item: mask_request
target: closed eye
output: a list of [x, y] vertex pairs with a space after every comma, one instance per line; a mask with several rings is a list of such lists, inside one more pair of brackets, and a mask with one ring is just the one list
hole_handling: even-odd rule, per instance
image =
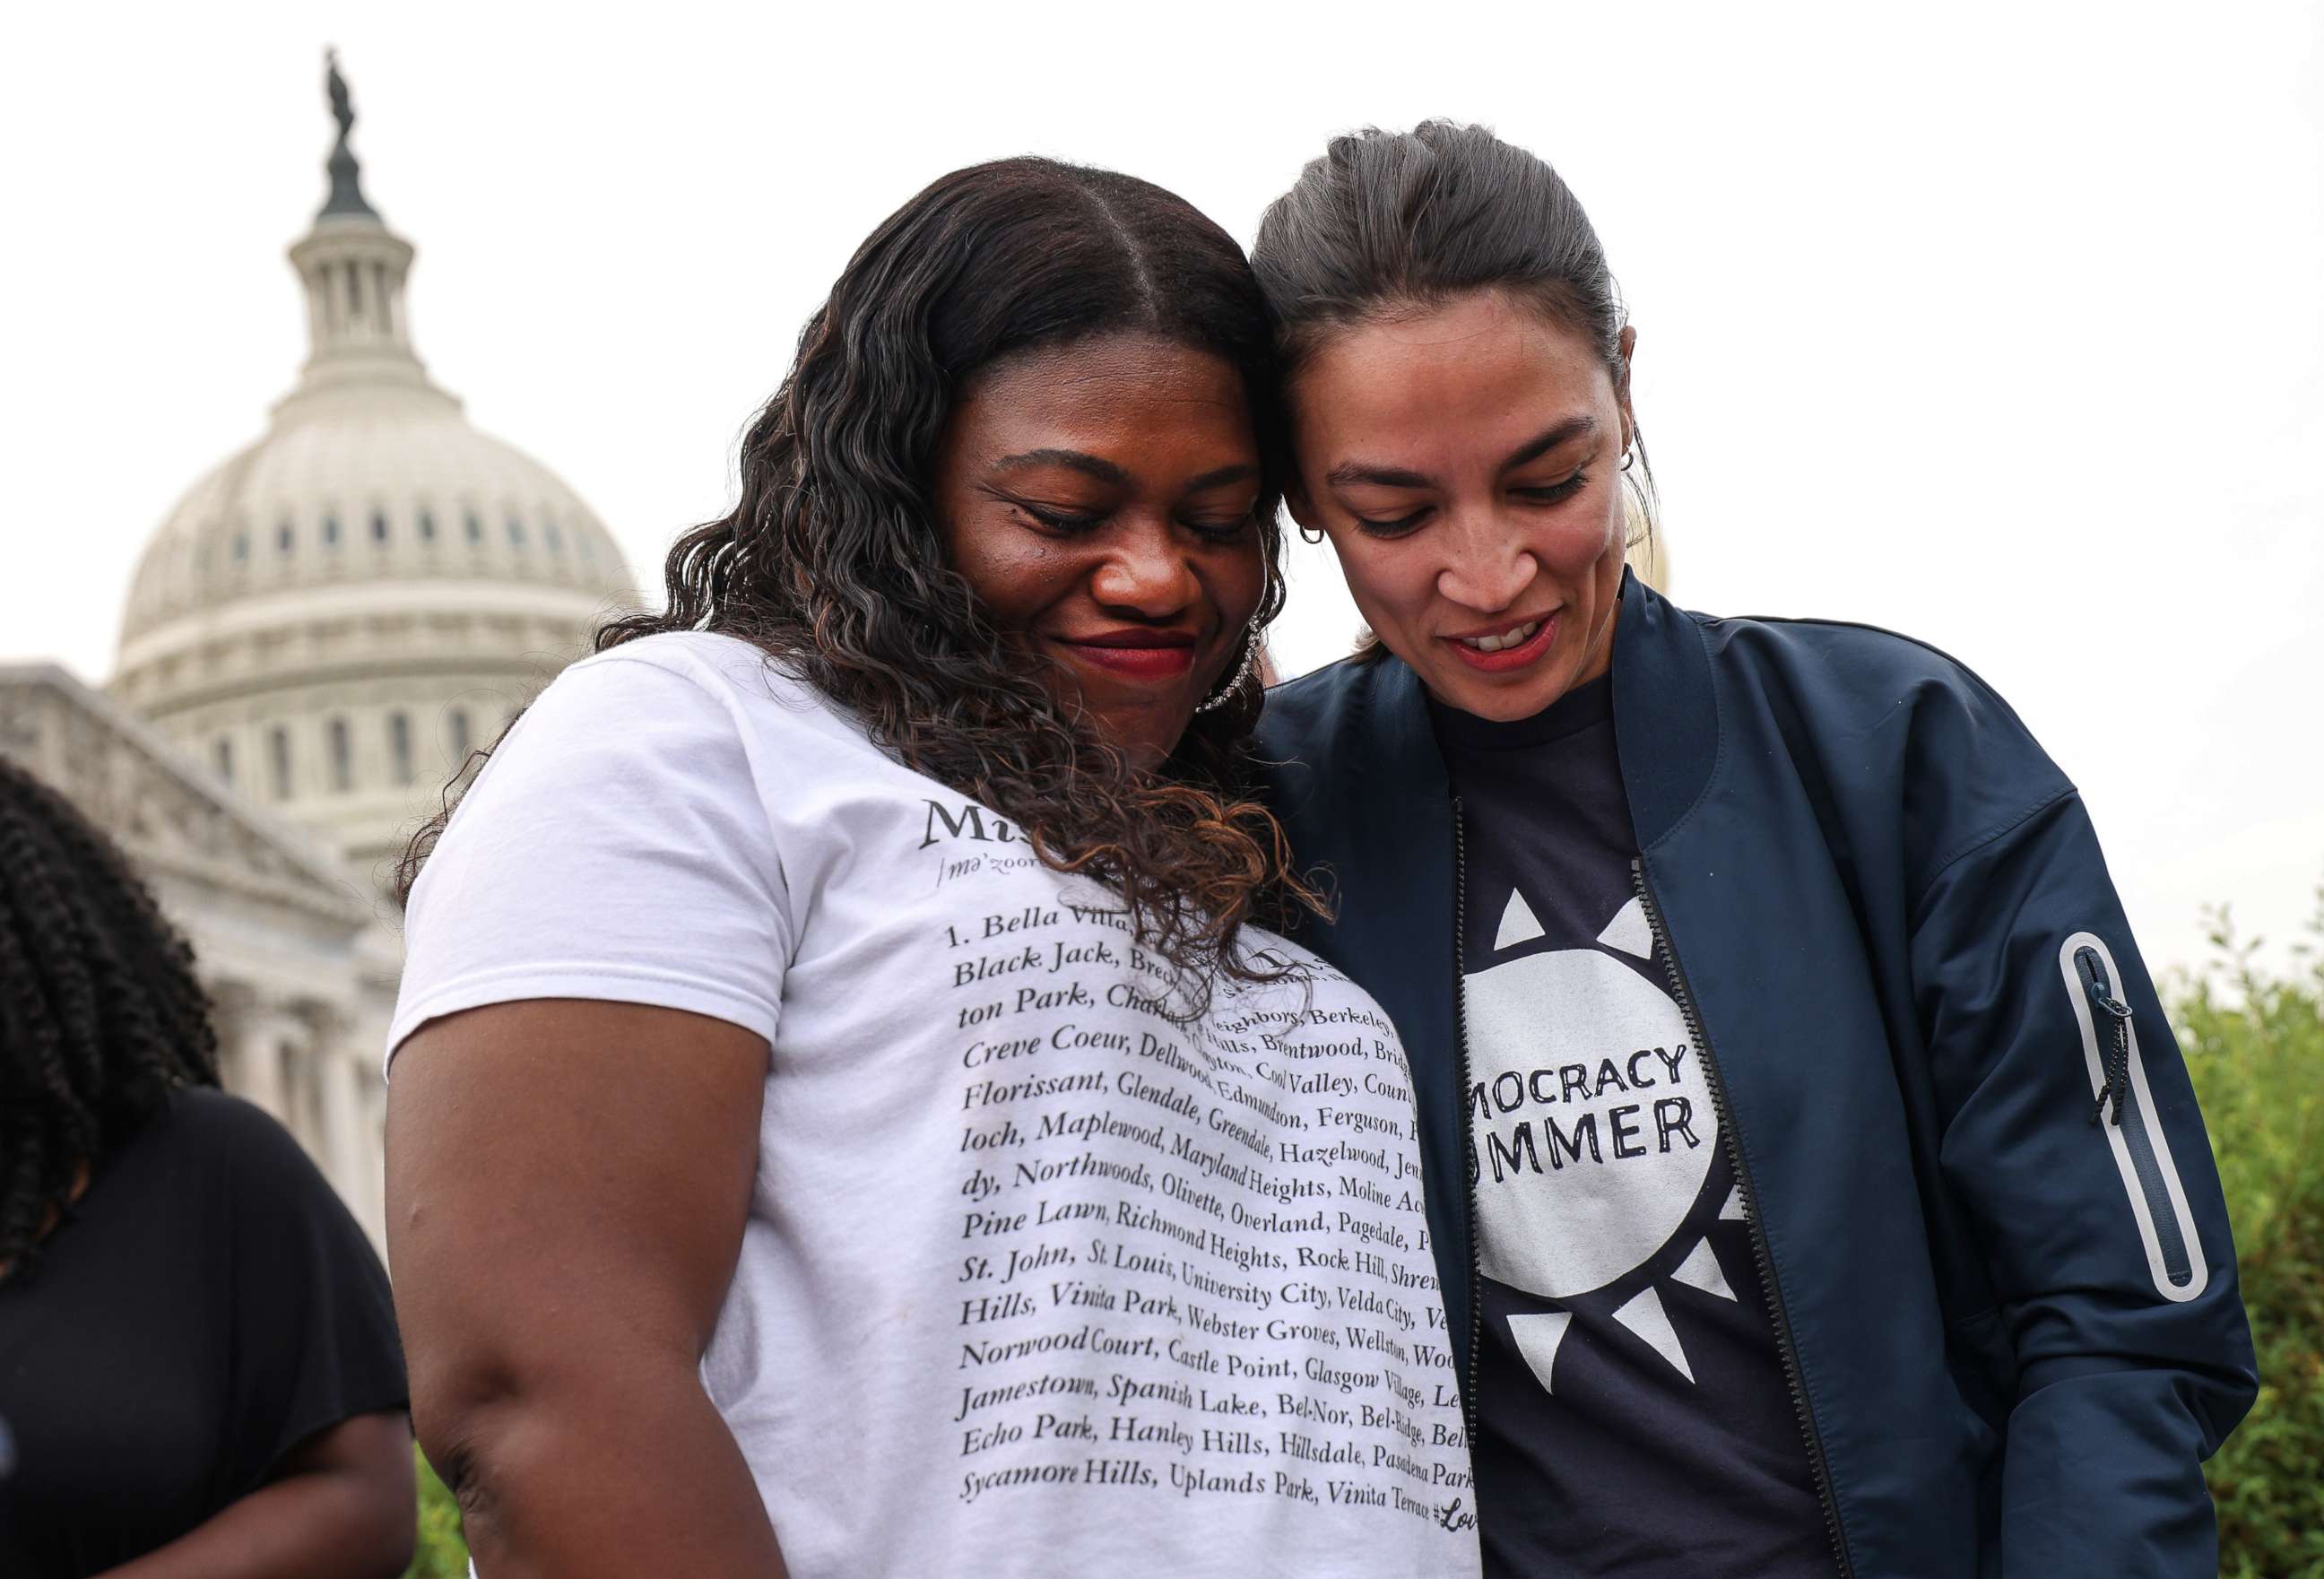
[[1517, 496], [1535, 503], [1555, 503], [1572, 496], [1581, 489], [1586, 479], [1582, 473], [1577, 472], [1571, 476], [1554, 485], [1518, 487], [1512, 490]]
[[1062, 533], [1076, 534], [1093, 530], [1102, 523], [1105, 518], [1102, 514], [1086, 514], [1061, 512], [1036, 505], [1025, 501], [1012, 499], [1008, 501], [1011, 506], [1043, 529]]
[[1422, 506], [1403, 516], [1387, 520], [1376, 519], [1352, 512], [1357, 527], [1369, 535], [1382, 538], [1400, 537], [1417, 528], [1431, 512], [1433, 506]]
[[1256, 521], [1257, 511], [1255, 506], [1232, 521], [1204, 520], [1185, 520], [1182, 524], [1207, 541], [1223, 543], [1238, 540], [1247, 534]]

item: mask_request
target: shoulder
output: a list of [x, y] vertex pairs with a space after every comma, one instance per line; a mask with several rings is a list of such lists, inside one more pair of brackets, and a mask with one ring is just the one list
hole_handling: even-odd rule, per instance
[[285, 1146], [295, 1151], [297, 1143], [279, 1122], [253, 1103], [219, 1087], [189, 1086], [175, 1092], [152, 1120], [145, 1135], [159, 1142], [235, 1153], [252, 1150], [267, 1154]]
[[253, 1103], [221, 1089], [194, 1086], [174, 1094], [167, 1117], [210, 1187], [217, 1209], [231, 1220], [234, 1242], [257, 1248], [269, 1269], [303, 1258], [319, 1264], [355, 1264], [367, 1278], [377, 1274], [377, 1257], [348, 1208], [318, 1165], [283, 1124]]
[[1360, 733], [1372, 706], [1385, 663], [1378, 659], [1352, 655], [1268, 689], [1257, 732], [1261, 751], [1271, 759], [1311, 755]]
[[1947, 739], [1966, 731], [1978, 737], [1982, 755], [2012, 753], [2050, 766], [2030, 732], [2002, 695], [1968, 665], [1929, 642], [1876, 626], [1829, 619], [1713, 616], [1690, 614], [1699, 627], [1714, 669], [1727, 681], [1784, 698], [1806, 727], [1819, 734], [1929, 736]]
[[154, 1144], [196, 1156], [220, 1178], [278, 1184], [290, 1179], [320, 1179], [319, 1173], [295, 1138], [281, 1123], [254, 1103], [217, 1087], [193, 1086], [177, 1092], [151, 1123], [143, 1138]]
[[542, 693], [494, 750], [455, 807], [412, 888], [405, 916], [405, 959], [388, 1048], [437, 1016], [522, 998], [601, 998], [715, 1013], [771, 1037], [794, 927], [788, 902], [791, 875], [839, 845], [811, 815], [793, 816], [801, 786], [833, 781], [870, 747], [802, 686], [776, 673], [761, 651], [730, 638], [687, 633], [645, 638], [575, 663]]
[[600, 713], [633, 709], [658, 715], [670, 706], [704, 712], [767, 705], [787, 711], [820, 708], [825, 705], [808, 686], [780, 669], [766, 651], [739, 638], [706, 632], [669, 632], [634, 640], [581, 659], [564, 669], [542, 692], [533, 707]]
[[764, 651], [737, 638], [700, 632], [659, 633], [594, 654], [567, 666], [540, 693], [493, 752], [463, 803], [493, 804], [520, 787], [529, 801], [540, 793], [596, 794], [618, 787], [626, 800], [648, 797], [656, 784], [742, 783], [767, 772], [788, 773], [821, 753], [810, 740], [844, 742], [853, 737], [830, 705], [805, 683], [781, 670]]
[[1717, 676], [1729, 727], [1749, 731], [1753, 718], [1784, 740], [1794, 761], [1814, 763], [1838, 803], [1899, 826], [1908, 863], [1923, 880], [1951, 859], [2074, 792], [2074, 786], [1999, 692], [1963, 662], [1928, 642], [1877, 627], [1830, 620], [1695, 616]]
[[281, 1122], [256, 1105], [217, 1087], [194, 1086], [176, 1091], [127, 1146], [121, 1157], [151, 1183], [167, 1179], [166, 1190], [188, 1204], [204, 1202], [198, 1210], [221, 1213], [234, 1221], [310, 1215], [318, 1200], [339, 1210], [336, 1193], [300, 1142]]
[[1716, 665], [1806, 675], [1820, 673], [1853, 681], [1852, 688], [1872, 696], [1900, 687], [1932, 688], [1999, 698], [1997, 693], [1963, 663], [1928, 642], [1875, 625], [1827, 619], [1772, 616], [1720, 616], [1690, 612]]

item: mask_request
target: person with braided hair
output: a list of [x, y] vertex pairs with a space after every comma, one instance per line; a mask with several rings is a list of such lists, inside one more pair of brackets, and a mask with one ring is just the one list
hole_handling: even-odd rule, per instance
[[404, 1376], [384, 1270], [352, 1217], [290, 1134], [266, 1114], [219, 1089], [215, 1033], [191, 950], [113, 844], [51, 788], [0, 757], [0, 1417], [14, 1448], [0, 1484], [0, 1574], [51, 1579], [400, 1574], [411, 1558], [415, 1501]]

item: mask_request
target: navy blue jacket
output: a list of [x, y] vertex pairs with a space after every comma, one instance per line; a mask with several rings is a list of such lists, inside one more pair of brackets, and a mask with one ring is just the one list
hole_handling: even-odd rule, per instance
[[[2192, 1090], [2077, 793], [1997, 694], [1923, 644], [1860, 626], [1695, 615], [1626, 577], [1611, 666], [1617, 748], [1641, 852], [1639, 879], [1721, 1101], [1840, 1571], [1857, 1576], [2212, 1575], [2216, 1524], [2200, 1465], [2248, 1409], [2257, 1384], [2221, 1191]], [[1340, 663], [1272, 691], [1260, 731], [1272, 798], [1301, 861], [1332, 870], [1338, 917], [1301, 937], [1378, 998], [1405, 1038], [1417, 1092], [1431, 1226], [1461, 1374], [1471, 1375], [1474, 1258], [1454, 917], [1455, 809], [1416, 673], [1388, 658]], [[2093, 678], [2090, 705], [2130, 710]]]

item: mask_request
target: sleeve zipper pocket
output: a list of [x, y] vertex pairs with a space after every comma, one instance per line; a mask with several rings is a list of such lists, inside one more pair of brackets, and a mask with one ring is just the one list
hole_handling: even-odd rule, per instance
[[2117, 993], [2120, 974], [2106, 944], [2092, 933], [2080, 932], [2064, 940], [2058, 959], [2080, 1033], [2093, 1097], [2089, 1118], [2104, 1135], [2125, 1186], [2155, 1288], [2168, 1301], [2183, 1302], [2201, 1294], [2209, 1275], [2181, 1183], [2148, 1089], [2133, 1011]]

